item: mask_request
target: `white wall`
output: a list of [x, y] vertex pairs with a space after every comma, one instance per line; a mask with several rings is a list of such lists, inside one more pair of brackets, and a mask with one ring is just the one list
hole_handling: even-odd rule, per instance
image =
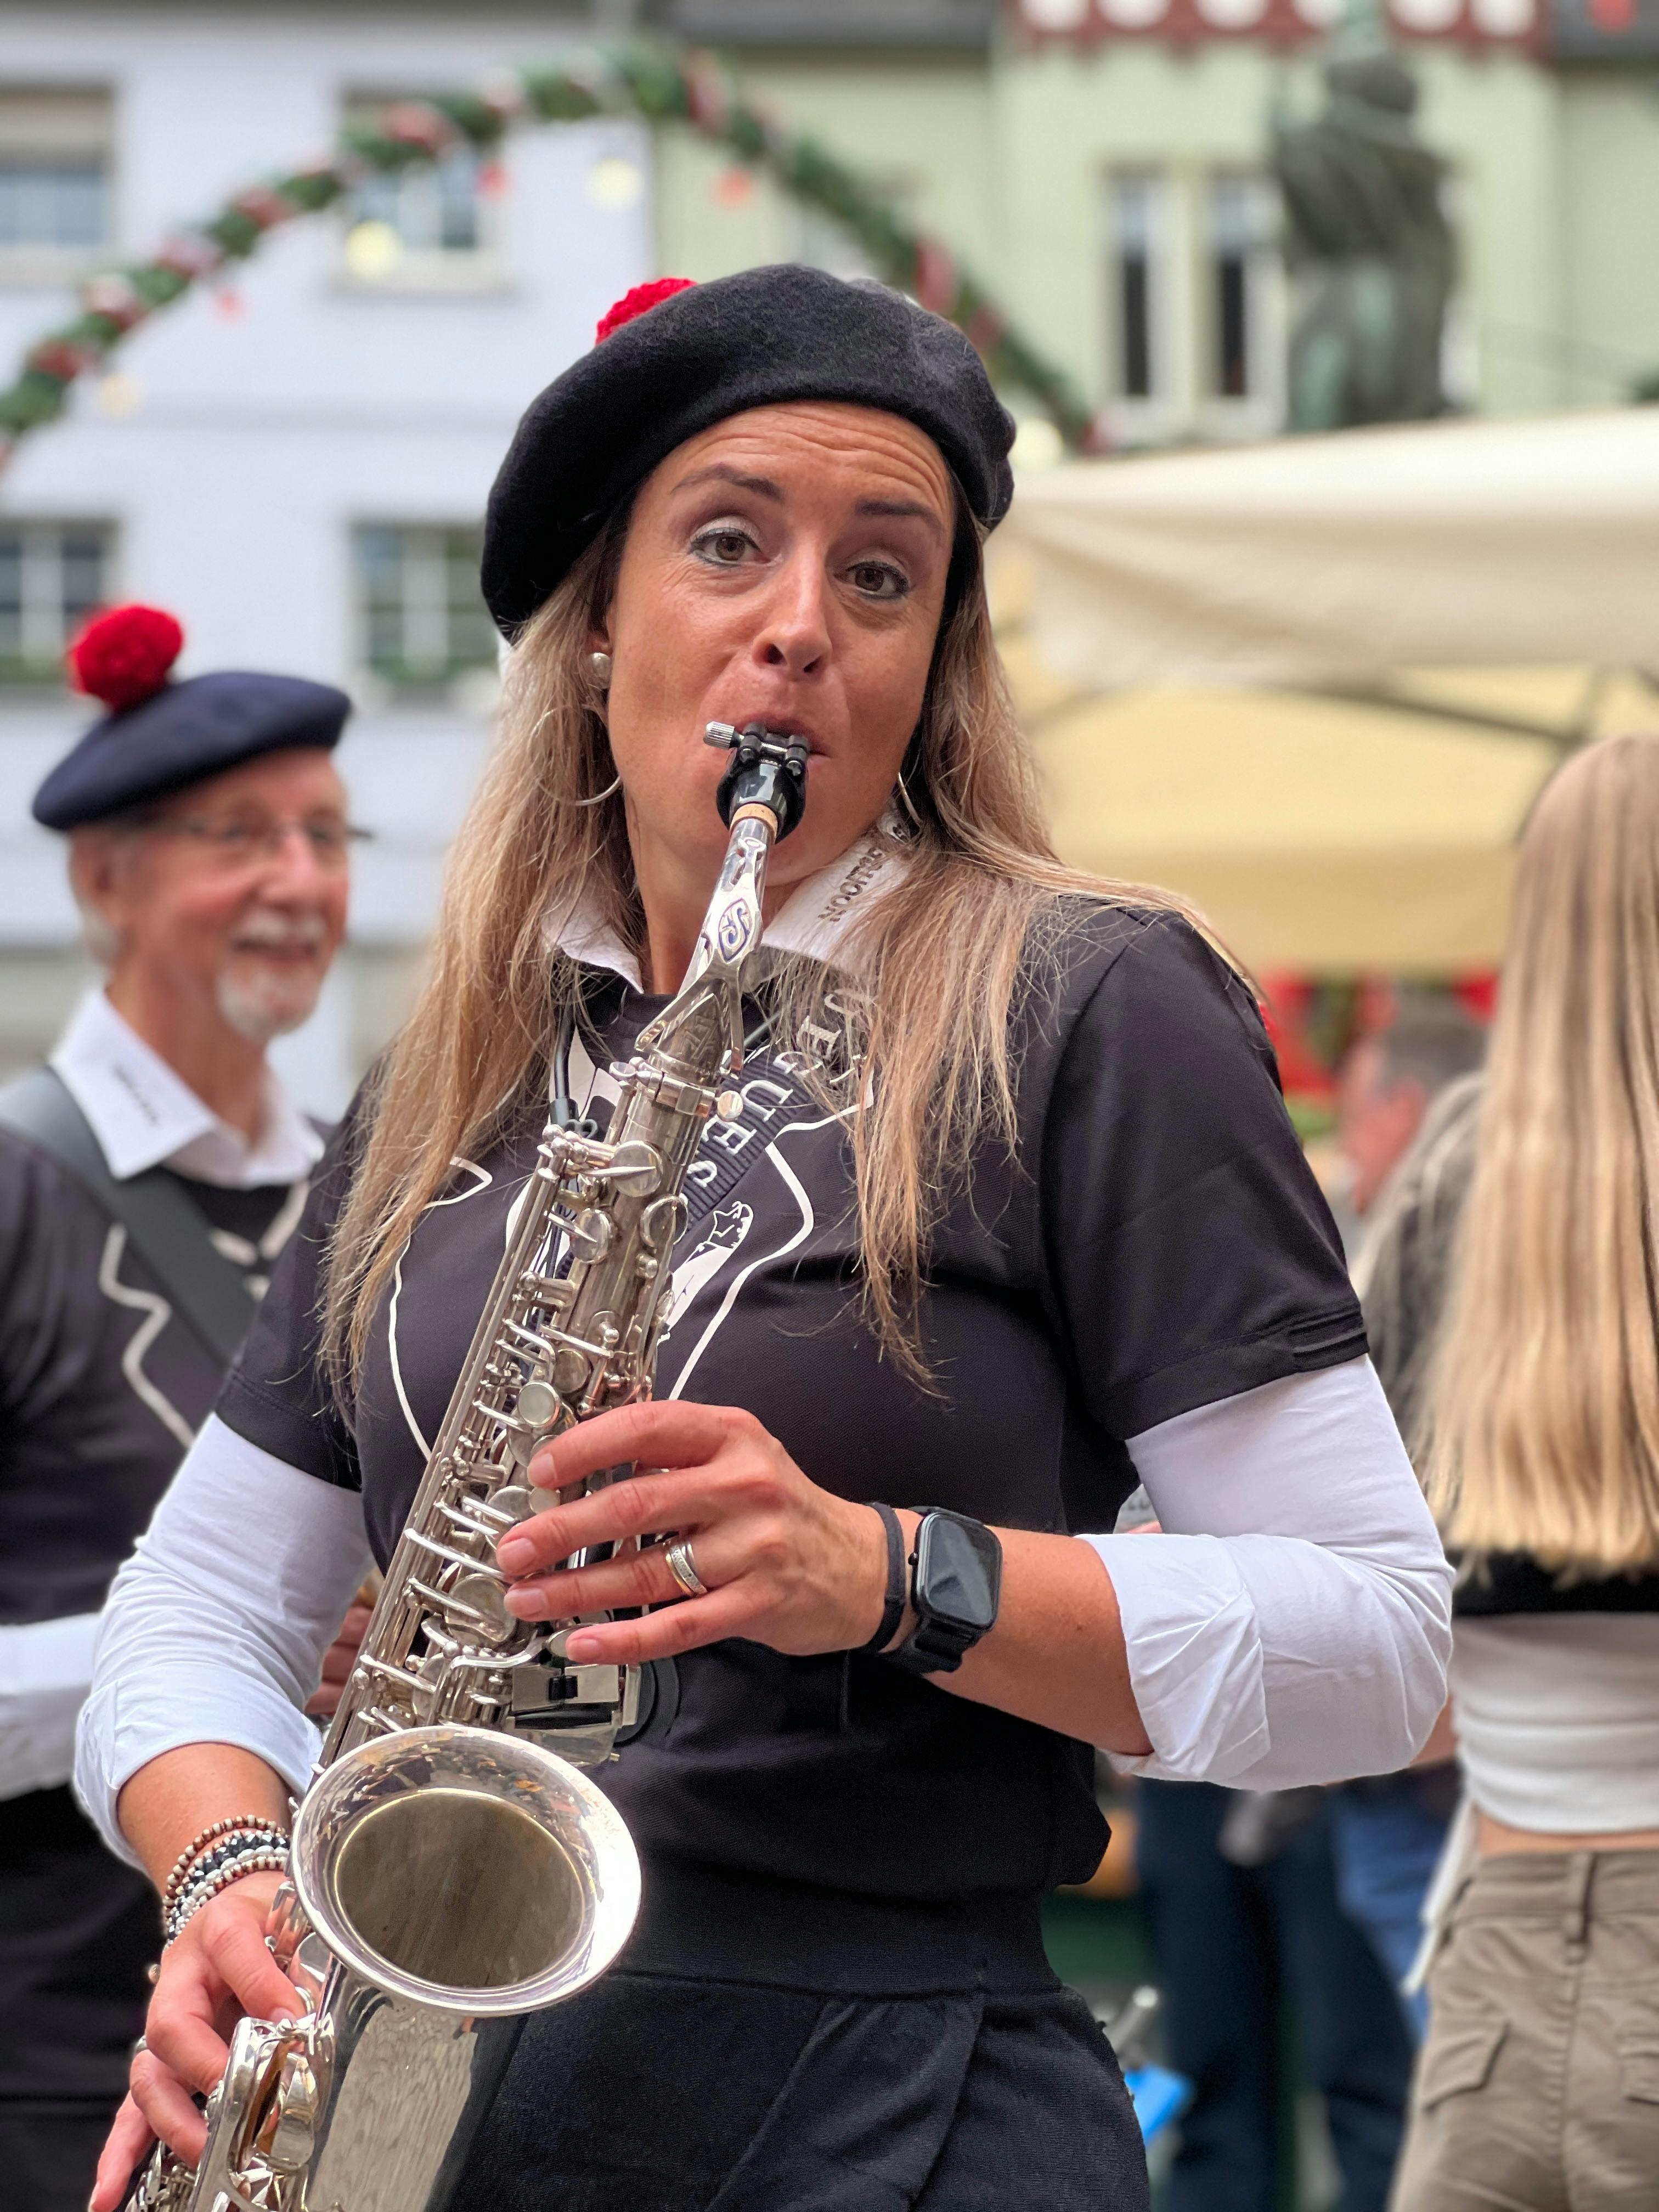
[[[603, 309], [652, 270], [648, 136], [632, 124], [606, 121], [526, 131], [510, 143], [502, 201], [507, 277], [499, 289], [410, 295], [354, 289], [340, 276], [336, 222], [307, 217], [268, 240], [234, 281], [234, 313], [210, 295], [188, 298], [127, 342], [118, 359], [138, 404], [119, 418], [103, 411], [95, 387], [78, 392], [70, 418], [26, 440], [0, 483], [0, 514], [110, 518], [118, 527], [116, 594], [155, 601], [178, 612], [189, 638], [180, 672], [246, 665], [352, 682], [349, 526], [356, 519], [466, 523], [477, 517], [520, 411], [586, 344]], [[115, 96], [118, 253], [149, 254], [180, 221], [209, 216], [228, 192], [331, 144], [344, 93], [367, 88], [441, 90], [475, 83], [500, 64], [550, 52], [530, 20], [459, 17], [453, 26], [343, 5], [315, 15], [249, 5], [220, 12], [0, 8], [0, 83], [108, 86]], [[428, 925], [444, 850], [489, 743], [486, 722], [442, 706], [379, 706], [355, 719], [340, 756], [358, 817], [377, 831], [356, 884], [353, 939], [365, 948], [418, 944]], [[27, 818], [33, 786], [89, 718], [80, 702], [0, 695], [0, 994], [7, 948], [68, 946], [75, 934], [58, 845]], [[283, 1055], [316, 1109], [338, 1108], [354, 1059], [349, 970], [316, 1021]], [[0, 289], [0, 372], [74, 304], [65, 292]], [[631, 207], [596, 205], [585, 187], [595, 161], [620, 153], [639, 167], [647, 185]]]

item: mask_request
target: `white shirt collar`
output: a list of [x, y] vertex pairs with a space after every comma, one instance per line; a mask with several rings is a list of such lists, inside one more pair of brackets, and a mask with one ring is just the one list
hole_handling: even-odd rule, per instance
[[261, 1133], [254, 1143], [216, 1115], [159, 1054], [136, 1033], [100, 989], [82, 1001], [50, 1060], [94, 1130], [114, 1178], [123, 1181], [159, 1164], [221, 1187], [246, 1188], [296, 1182], [308, 1176], [323, 1150], [322, 1139], [268, 1069]]
[[[909, 863], [904, 842], [888, 828], [884, 818], [826, 866], [796, 886], [764, 930], [762, 950], [802, 954], [828, 964], [856, 916], [860, 917], [901, 879]], [[550, 933], [550, 945], [573, 959], [615, 973], [638, 992], [644, 988], [637, 958], [609, 925], [583, 904]]]

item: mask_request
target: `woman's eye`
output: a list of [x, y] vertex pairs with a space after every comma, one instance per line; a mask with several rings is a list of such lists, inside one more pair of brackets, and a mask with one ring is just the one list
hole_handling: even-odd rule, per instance
[[748, 532], [732, 526], [719, 526], [701, 532], [693, 541], [694, 548], [700, 556], [717, 565], [738, 565], [754, 549], [754, 542]]
[[910, 588], [908, 580], [900, 569], [886, 562], [868, 562], [856, 564], [848, 572], [854, 588], [866, 597], [891, 599], [904, 596]]

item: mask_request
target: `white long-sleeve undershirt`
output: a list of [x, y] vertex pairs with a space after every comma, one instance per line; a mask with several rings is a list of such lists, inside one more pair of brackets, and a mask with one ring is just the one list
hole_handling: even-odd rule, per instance
[[[1443, 1701], [1452, 1575], [1368, 1360], [1268, 1384], [1163, 1424], [1129, 1442], [1164, 1534], [1087, 1536], [1115, 1584], [1133, 1686], [1153, 1755], [1122, 1764], [1151, 1775], [1269, 1788], [1393, 1769], [1413, 1756]], [[360, 1498], [290, 1468], [213, 1419], [202, 1431], [134, 1557], [117, 1577], [99, 1637], [94, 1686], [82, 1717], [75, 1783], [84, 1805], [113, 1848], [131, 1859], [114, 1817], [120, 1789], [138, 1768], [168, 1750], [197, 1741], [229, 1742], [258, 1753], [296, 1791], [306, 1784], [318, 1743], [301, 1710], [368, 1558]]]
[[1265, 1790], [1392, 1771], [1416, 1755], [1443, 1703], [1450, 1645], [1451, 1569], [1369, 1359], [1282, 1380], [1179, 1416], [1128, 1441], [1164, 1534], [1087, 1536], [1115, 1583], [1135, 1693], [1153, 1755], [1116, 1762], [1132, 1773]]
[[359, 1493], [319, 1481], [249, 1443], [214, 1416], [204, 1426], [134, 1553], [115, 1577], [99, 1632], [92, 1687], [80, 1719], [75, 1778], [76, 1793], [113, 1850], [137, 1864], [115, 1820], [118, 1791], [139, 1768], [169, 1750], [210, 1741], [246, 1749], [265, 1760], [296, 1794], [306, 1785], [319, 1751], [318, 1731], [301, 1709], [318, 1685], [322, 1658], [371, 1562]]

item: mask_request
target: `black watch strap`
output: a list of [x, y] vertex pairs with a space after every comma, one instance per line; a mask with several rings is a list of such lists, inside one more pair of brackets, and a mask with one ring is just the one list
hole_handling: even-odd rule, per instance
[[[918, 1522], [916, 1545], [908, 1563], [913, 1571], [910, 1595], [916, 1625], [902, 1644], [885, 1655], [893, 1664], [923, 1676], [954, 1671], [994, 1622], [1000, 1595], [1000, 1541], [981, 1523], [944, 1509], [928, 1509]], [[924, 1582], [922, 1562], [931, 1526], [949, 1523], [960, 1532], [974, 1532], [992, 1556], [988, 1565], [989, 1617], [975, 1626], [934, 1609]]]
[[906, 1555], [902, 1528], [895, 1511], [887, 1504], [872, 1501], [872, 1508], [882, 1519], [887, 1543], [887, 1583], [885, 1601], [881, 1622], [872, 1638], [860, 1650], [871, 1653], [881, 1653], [896, 1632], [903, 1617], [908, 1593]]
[[979, 1640], [978, 1634], [948, 1627], [945, 1624], [931, 1620], [920, 1624], [905, 1643], [888, 1656], [894, 1663], [915, 1674], [924, 1675], [957, 1671], [968, 1650]]

